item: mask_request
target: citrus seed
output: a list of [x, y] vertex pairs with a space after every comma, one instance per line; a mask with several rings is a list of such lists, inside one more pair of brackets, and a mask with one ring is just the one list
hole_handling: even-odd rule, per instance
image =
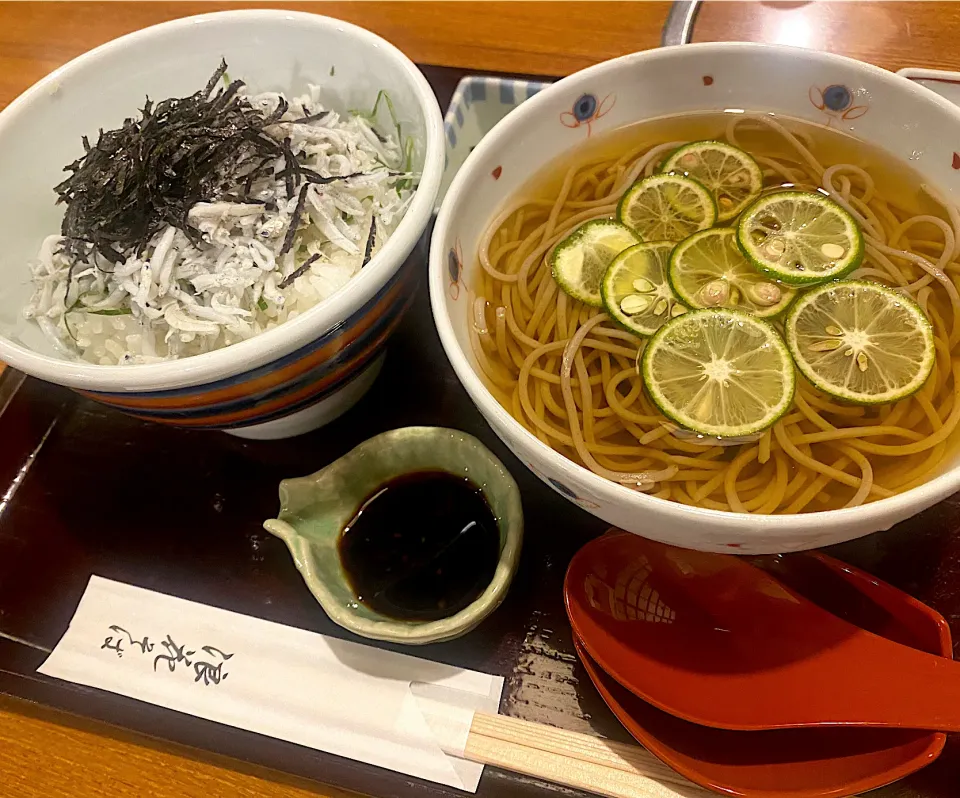
[[782, 295], [781, 289], [776, 285], [772, 283], [760, 283], [750, 287], [748, 291], [750, 298], [755, 302], [759, 304], [769, 306], [780, 302]]
[[779, 238], [774, 238], [767, 241], [764, 246], [764, 250], [767, 255], [774, 257], [779, 257], [783, 255], [786, 247], [785, 242]]
[[639, 278], [633, 281], [633, 288], [640, 293], [647, 293], [655, 290], [655, 286], [648, 280], [644, 278]]
[[828, 242], [821, 246], [821, 252], [825, 257], [834, 259], [842, 257], [845, 251], [843, 247], [837, 244]]
[[705, 285], [701, 291], [701, 300], [705, 306], [717, 306], [722, 305], [729, 299], [729, 286], [727, 282], [723, 280], [716, 280]]
[[642, 312], [653, 302], [652, 298], [636, 294], [632, 294], [625, 297], [620, 303], [620, 307], [623, 312], [629, 315], [634, 315]]
[[842, 346], [842, 341], [838, 339], [826, 339], [812, 344], [808, 347], [811, 351], [820, 352], [834, 351]]

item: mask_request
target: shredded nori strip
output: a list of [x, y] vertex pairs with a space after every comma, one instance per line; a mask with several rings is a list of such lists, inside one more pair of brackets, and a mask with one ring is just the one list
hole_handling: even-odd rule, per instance
[[324, 177], [315, 171], [305, 167], [300, 167], [299, 172], [307, 181], [320, 185], [324, 185], [357, 177], [366, 176], [366, 174], [361, 172], [357, 172], [345, 175], [333, 176]]
[[264, 131], [288, 110], [284, 101], [268, 116], [237, 95], [244, 83], [235, 81], [213, 93], [228, 68], [223, 61], [202, 90], [188, 97], [167, 99], [154, 104], [148, 97], [138, 119], [127, 119], [119, 129], [101, 131], [95, 145], [83, 138], [84, 156], [64, 169], [74, 173], [55, 188], [59, 202], [67, 205], [61, 229], [62, 235], [77, 244], [67, 244], [64, 251], [78, 260], [94, 251], [115, 264], [123, 261], [123, 252], [134, 249], [140, 254], [153, 236], [169, 224], [184, 232], [195, 245], [200, 243], [201, 233], [188, 222], [188, 212], [195, 203], [223, 196], [230, 185], [244, 184], [246, 191], [274, 158], [284, 154], [293, 180], [299, 184], [297, 167], [290, 164], [290, 147], [283, 148]]
[[266, 175], [272, 171], [272, 166], [270, 166], [276, 157], [272, 155], [261, 160], [259, 164], [253, 169], [249, 173], [246, 178], [244, 184], [244, 196], [248, 196], [256, 179]]
[[298, 124], [307, 124], [316, 121], [320, 121], [327, 117], [332, 112], [328, 111], [320, 111], [322, 112], [315, 113], [293, 121]]
[[[322, 176], [317, 172], [298, 163], [296, 169], [297, 175], [310, 183], [321, 185], [327, 185], [336, 182], [353, 179], [354, 178], [371, 176], [382, 173], [374, 172], [356, 172], [345, 175]], [[401, 172], [388, 171], [387, 175], [393, 178], [404, 177], [407, 173]]]
[[226, 73], [228, 68], [224, 58], [222, 59], [220, 64], [206, 84], [203, 93], [205, 97], [209, 96], [217, 84]]
[[288, 101], [282, 96], [280, 95], [277, 107], [271, 115], [266, 120], [267, 125], [274, 124], [281, 119], [288, 109]]
[[117, 308], [115, 309], [106, 309], [100, 310], [88, 309], [84, 309], [86, 313], [92, 315], [111, 316], [132, 315], [132, 309], [128, 308]]
[[372, 251], [375, 244], [376, 236], [376, 230], [375, 217], [372, 216], [370, 229], [365, 247], [364, 256], [361, 264], [361, 268], [367, 265], [371, 259], [372, 255]]
[[315, 254], [310, 257], [299, 267], [278, 284], [278, 288], [284, 289], [293, 283], [295, 279], [304, 274], [316, 260], [320, 258], [320, 254]]
[[309, 189], [309, 183], [305, 183], [300, 190], [296, 206], [290, 221], [279, 256], [285, 255], [292, 247], [297, 229], [298, 229], [305, 204], [307, 193]]
[[73, 262], [86, 260], [92, 253], [94, 247], [90, 243], [77, 239], [71, 239], [67, 238], [61, 240], [57, 254], [64, 254]]
[[233, 97], [246, 84], [241, 80], [235, 80], [229, 84], [225, 91], [218, 92], [212, 104], [214, 110], [218, 111], [226, 106]]
[[282, 148], [285, 161], [285, 165], [282, 173], [285, 183], [286, 192], [288, 199], [293, 197], [300, 181], [300, 177], [297, 160], [290, 147], [291, 139], [288, 137], [282, 141]]

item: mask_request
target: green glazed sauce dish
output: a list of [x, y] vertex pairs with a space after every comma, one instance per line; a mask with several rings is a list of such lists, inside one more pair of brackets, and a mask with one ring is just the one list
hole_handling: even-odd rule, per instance
[[[279, 488], [281, 507], [278, 518], [265, 521], [264, 528], [285, 542], [308, 588], [332, 620], [348, 630], [368, 638], [415, 645], [451, 640], [470, 631], [499, 606], [506, 594], [518, 564], [523, 534], [523, 517], [518, 485], [500, 461], [478, 439], [457, 430], [434, 427], [408, 427], [384, 433], [368, 440], [323, 469], [309, 476], [283, 480]], [[443, 471], [467, 479], [480, 490], [495, 519], [499, 535], [500, 556], [491, 581], [477, 599], [450, 617], [428, 621], [404, 621], [382, 615], [359, 600], [342, 567], [338, 546], [342, 530], [353, 519], [361, 505], [384, 484], [410, 473]]]

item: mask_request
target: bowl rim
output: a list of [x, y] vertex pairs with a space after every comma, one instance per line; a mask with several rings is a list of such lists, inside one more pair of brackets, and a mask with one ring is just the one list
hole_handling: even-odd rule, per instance
[[417, 99], [424, 121], [426, 136], [422, 177], [409, 207], [392, 235], [361, 272], [333, 295], [293, 319], [255, 337], [215, 351], [168, 362], [117, 367], [73, 361], [41, 354], [0, 335], [0, 360], [33, 376], [73, 388], [118, 393], [168, 390], [210, 383], [254, 369], [299, 349], [339, 325], [359, 310], [397, 271], [414, 248], [429, 223], [441, 181], [444, 159], [443, 122], [439, 104], [429, 82], [411, 59], [391, 43], [365, 28], [331, 17], [306, 12], [275, 9], [246, 9], [211, 12], [167, 21], [120, 36], [75, 57], [36, 82], [0, 112], [0, 137], [29, 113], [35, 103], [60, 86], [60, 82], [84, 70], [96, 70], [102, 58], [133, 48], [145, 41], [159, 37], [174, 38], [179, 31], [199, 25], [218, 25], [226, 23], [264, 24], [290, 22], [322, 32], [329, 31], [355, 38], [357, 46], [379, 50], [395, 62], [395, 68], [406, 77]]
[[[474, 436], [461, 430], [447, 427], [422, 425], [401, 427], [383, 432], [365, 440], [340, 457], [313, 474], [281, 481], [281, 511], [278, 516], [262, 522], [264, 528], [285, 542], [293, 557], [295, 565], [311, 593], [332, 621], [344, 628], [366, 638], [411, 645], [417, 645], [446, 641], [463, 635], [472, 630], [497, 609], [506, 597], [519, 564], [524, 534], [524, 522], [521, 493], [515, 479], [499, 458], [481, 441]], [[452, 436], [459, 438], [459, 443], [470, 447], [498, 472], [497, 484], [493, 489], [503, 493], [509, 506], [510, 521], [498, 519], [498, 529], [502, 532], [503, 542], [494, 574], [486, 588], [476, 599], [453, 615], [432, 621], [404, 621], [383, 616], [373, 619], [360, 617], [342, 605], [312, 567], [310, 552], [311, 542], [283, 517], [284, 513], [283, 483], [315, 480], [319, 475], [339, 466], [348, 458], [357, 458], [368, 449], [408, 445], [415, 436], [430, 437], [440, 446], [449, 445]]]
[[[554, 450], [521, 425], [490, 393], [459, 344], [446, 304], [444, 253], [440, 251], [453, 226], [452, 207], [473, 182], [481, 178], [480, 163], [506, 139], [510, 138], [556, 96], [581, 83], [597, 80], [606, 74], [653, 62], [671, 63], [695, 53], [720, 55], [734, 53], [801, 58], [854, 68], [874, 78], [910, 92], [935, 105], [960, 125], [960, 108], [929, 89], [895, 73], [849, 57], [787, 45], [744, 42], [711, 42], [671, 46], [638, 52], [610, 59], [567, 76], [534, 95], [494, 126], [468, 156], [449, 187], [438, 214], [431, 237], [428, 276], [432, 312], [443, 348], [461, 383], [484, 417], [495, 419], [494, 430], [498, 437], [518, 439], [524, 448], [534, 450], [534, 456], [589, 487], [594, 496], [612, 506], [626, 506], [637, 511], [661, 512], [705, 524], [716, 530], [735, 532], [738, 537], [762, 539], [772, 532], [789, 529], [792, 533], [808, 533], [829, 523], [876, 524], [878, 529], [890, 526], [890, 518], [902, 512], [912, 515], [960, 489], [960, 467], [954, 468], [910, 490], [860, 506], [787, 515], [760, 515], [694, 507], [633, 490], [605, 479]], [[509, 430], [503, 437], [497, 427]]]

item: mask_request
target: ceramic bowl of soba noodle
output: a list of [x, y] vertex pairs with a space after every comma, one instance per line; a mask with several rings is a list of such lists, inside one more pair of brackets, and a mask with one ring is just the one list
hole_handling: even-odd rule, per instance
[[442, 204], [432, 239], [429, 290], [442, 343], [458, 377], [491, 426], [522, 462], [570, 502], [626, 530], [683, 547], [731, 553], [785, 552], [832, 544], [888, 528], [960, 490], [960, 293], [960, 161], [948, 132], [960, 127], [960, 110], [924, 88], [878, 68], [831, 54], [754, 44], [700, 44], [632, 54], [573, 74], [537, 95], [496, 126], [468, 158]]

